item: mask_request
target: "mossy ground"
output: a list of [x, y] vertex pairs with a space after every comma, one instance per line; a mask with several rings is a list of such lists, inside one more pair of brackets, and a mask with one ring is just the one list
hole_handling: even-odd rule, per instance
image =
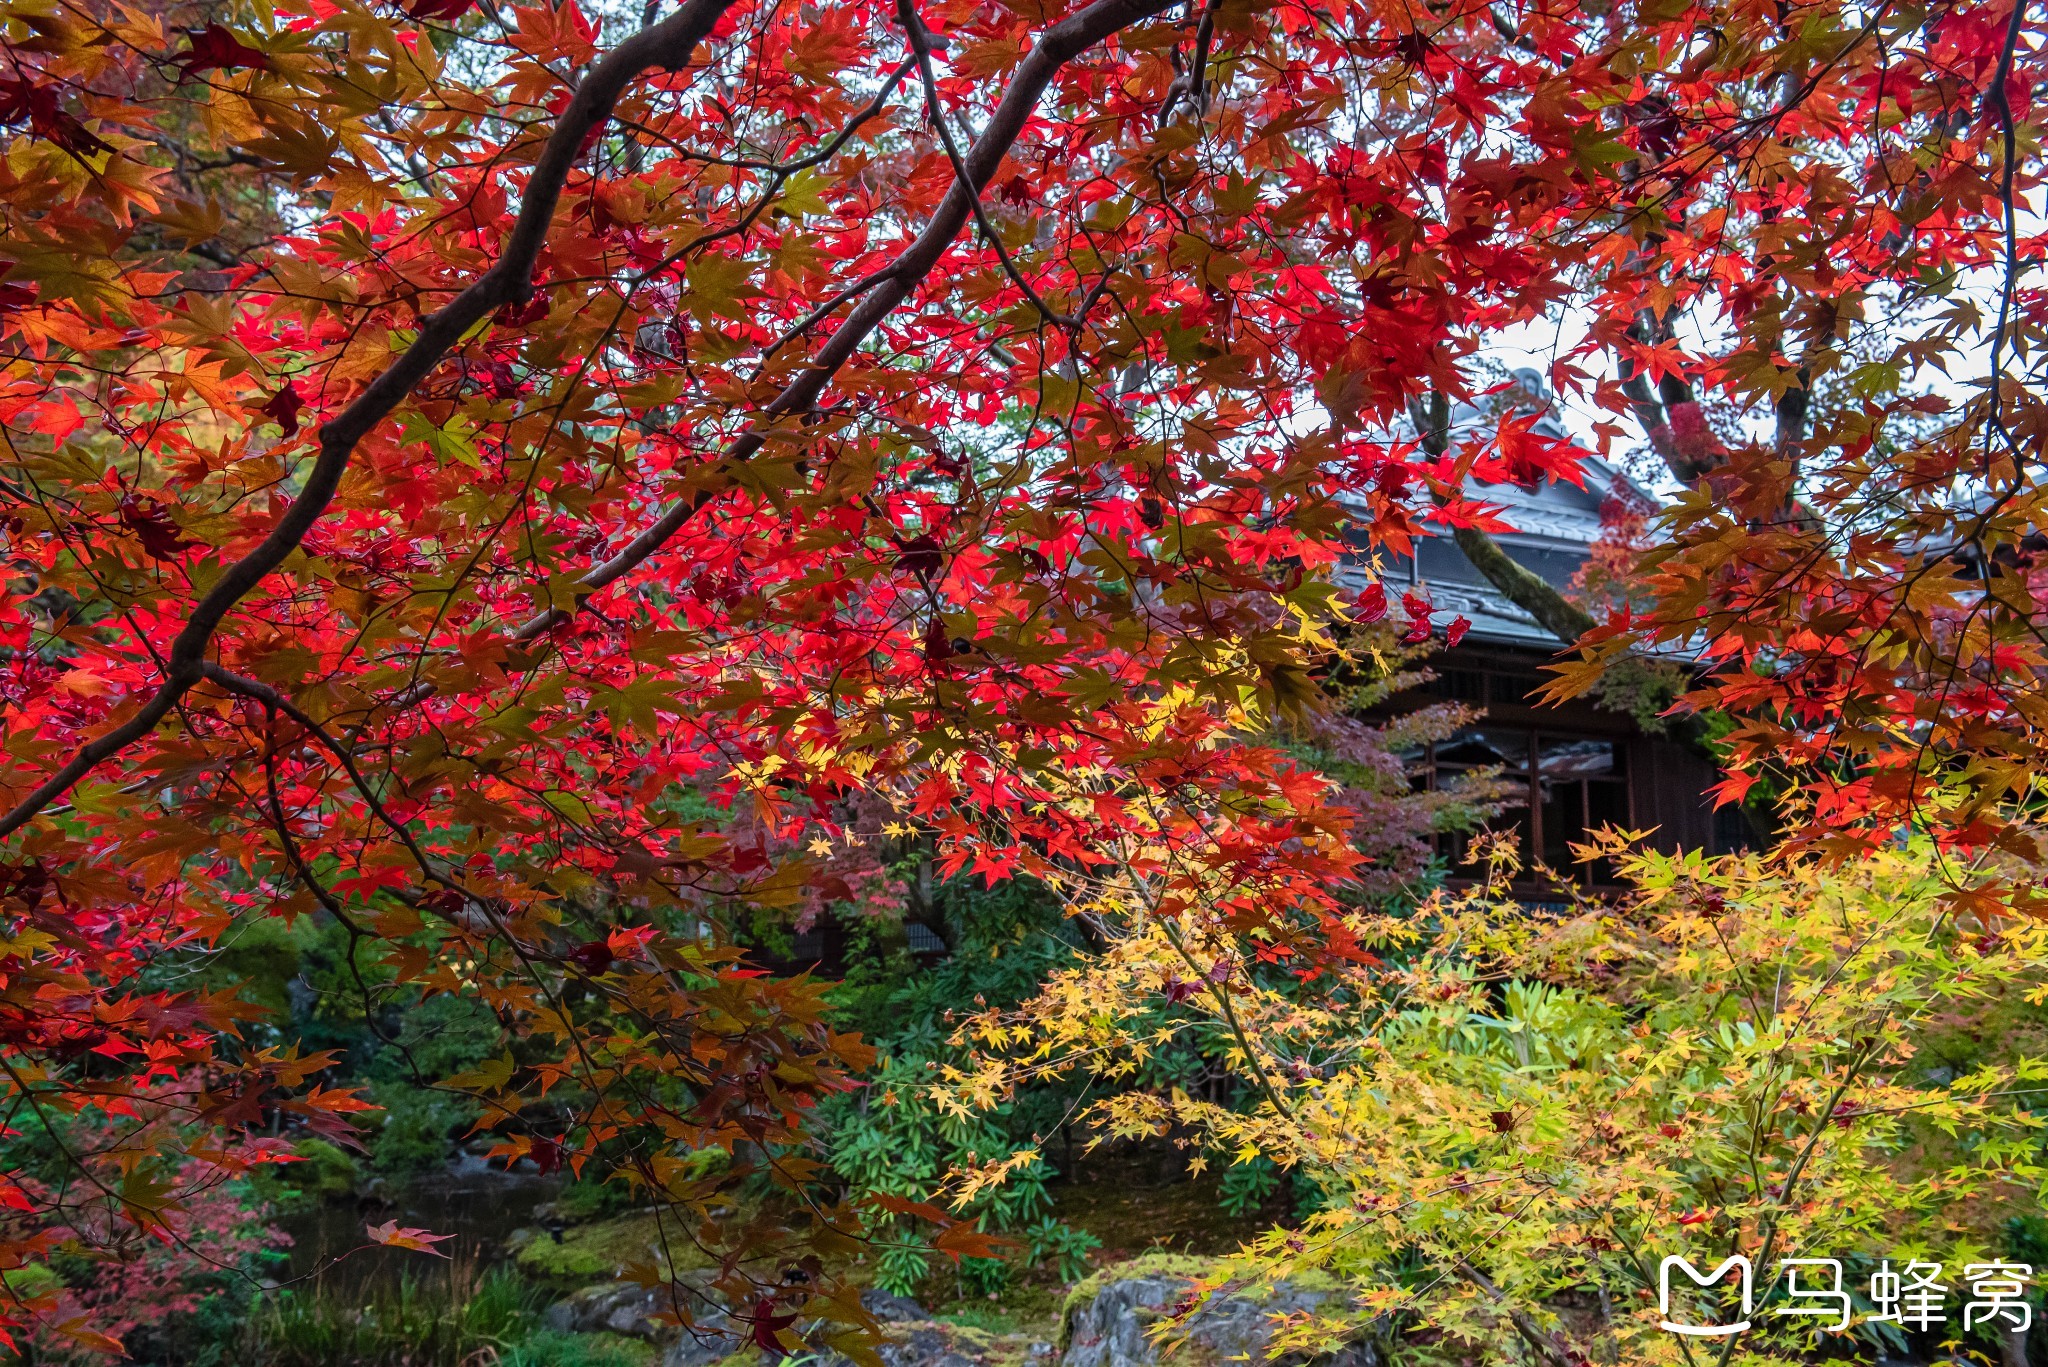
[[538, 1231], [529, 1234], [518, 1244], [514, 1259], [523, 1272], [556, 1285], [582, 1285], [623, 1276], [629, 1267], [652, 1264], [682, 1271], [711, 1265], [690, 1241], [676, 1238], [672, 1223], [665, 1239], [662, 1221], [651, 1212], [638, 1212], [567, 1227], [558, 1236]]
[[1188, 1174], [1178, 1152], [1166, 1157], [1152, 1149], [1126, 1148], [1080, 1157], [1074, 1178], [1051, 1187], [1057, 1217], [1096, 1236], [1103, 1244], [1094, 1261], [1106, 1266], [1158, 1248], [1209, 1255], [1229, 1252], [1267, 1226], [1276, 1210], [1233, 1215], [1222, 1208], [1220, 1177], [1213, 1168], [1197, 1177]]

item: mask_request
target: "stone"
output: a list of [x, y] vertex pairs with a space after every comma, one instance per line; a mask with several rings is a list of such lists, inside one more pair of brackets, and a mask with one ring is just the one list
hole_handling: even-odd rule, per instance
[[734, 1355], [744, 1346], [745, 1339], [729, 1327], [729, 1322], [721, 1312], [701, 1311], [693, 1327], [682, 1331], [666, 1350], [660, 1361], [660, 1367], [707, 1367]]
[[[1030, 1360], [1027, 1343], [1022, 1336], [999, 1334], [931, 1318], [894, 1319], [878, 1310], [868, 1297], [885, 1294], [872, 1291], [863, 1295], [863, 1304], [883, 1322], [884, 1337], [875, 1350], [885, 1367], [1025, 1367]], [[853, 1367], [851, 1360], [835, 1352], [821, 1354], [814, 1367]], [[915, 1303], [892, 1297], [900, 1306], [920, 1310]], [[1051, 1358], [1041, 1360], [1049, 1367]]]
[[666, 1367], [698, 1367], [730, 1355], [741, 1343], [722, 1310], [694, 1307], [700, 1319], [691, 1332], [679, 1334], [672, 1321], [662, 1317], [672, 1310], [668, 1289], [626, 1281], [613, 1281], [585, 1287], [549, 1307], [543, 1318], [548, 1327], [562, 1333], [611, 1333], [655, 1343], [675, 1339], [663, 1360]]
[[896, 1323], [932, 1320], [932, 1315], [925, 1308], [909, 1298], [894, 1295], [873, 1287], [861, 1291], [860, 1300], [863, 1308], [877, 1320], [886, 1323]]
[[[1074, 1290], [1063, 1317], [1061, 1367], [1158, 1367], [1161, 1356], [1148, 1330], [1181, 1302], [1199, 1269], [1193, 1259], [1167, 1257], [1143, 1259], [1096, 1274]], [[1336, 1294], [1334, 1290], [1282, 1282], [1253, 1292], [1213, 1296], [1178, 1328], [1178, 1342], [1168, 1360], [1175, 1367], [1219, 1367], [1237, 1361], [1256, 1367], [1268, 1362], [1274, 1316], [1315, 1309]], [[1377, 1356], [1369, 1344], [1353, 1344], [1316, 1361], [1316, 1367], [1379, 1367]], [[1277, 1359], [1285, 1367], [1304, 1367], [1299, 1355]]]

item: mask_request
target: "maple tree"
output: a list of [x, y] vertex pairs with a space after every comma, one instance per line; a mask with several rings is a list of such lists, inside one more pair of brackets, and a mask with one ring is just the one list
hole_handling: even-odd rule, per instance
[[[2029, 614], [1948, 605], [2021, 592], [2034, 400], [2009, 360], [2031, 354], [2040, 300], [2017, 284], [2000, 294], [1990, 387], [1939, 442], [1896, 451], [1876, 438], [1905, 381], [1881, 365], [1823, 432], [1794, 418], [1839, 326], [1888, 290], [1936, 298], [1955, 270], [2018, 263], [2019, 148], [2036, 146], [2020, 5], [1925, 11], [1815, 3], [1311, 5], [1253, 0], [768, 5], [688, 0], [669, 12], [304, 0], [260, 8], [11, 0], [0, 13], [6, 550], [0, 1067], [9, 1114], [102, 1115], [167, 1174], [277, 1162], [268, 1116], [343, 1138], [362, 1099], [319, 1084], [326, 1060], [243, 1047], [236, 995], [182, 991], [172, 972], [249, 917], [322, 915], [345, 927], [366, 1011], [386, 987], [474, 996], [503, 1026], [503, 1052], [458, 1079], [509, 1157], [578, 1169], [602, 1145], [690, 1239], [716, 1245], [726, 1295], [763, 1345], [782, 1343], [799, 1312], [865, 1319], [814, 1258], [865, 1227], [823, 1192], [806, 1117], [869, 1063], [868, 1047], [827, 1027], [817, 985], [748, 969], [728, 932], [733, 907], [791, 905], [866, 877], [863, 840], [928, 838], [941, 874], [1077, 886], [1134, 847], [1149, 914], [1344, 963], [1359, 953], [1341, 892], [1368, 871], [1328, 780], [1272, 741], [1274, 720], [1312, 711], [1343, 620], [1389, 613], [1383, 589], [1347, 604], [1330, 578], [1341, 556], [1450, 528], [1477, 549], [1498, 524], [1466, 479], [1578, 478], [1577, 454], [1514, 419], [1459, 447], [1393, 435], [1409, 408], [1465, 396], [1465, 361], [1491, 333], [1569, 306], [1601, 320], [1552, 382], [1640, 418], [1696, 494], [1651, 580], [1662, 615], [1598, 624], [1596, 652], [1709, 633], [1733, 668], [1701, 700], [1756, 716], [1735, 751], [1808, 757], [1836, 795], [1817, 815], [1879, 828], [1945, 783], [1958, 837], [2011, 829], [1986, 801], [2023, 795], [2026, 700], [1966, 673], [2034, 678]], [[1976, 581], [1894, 533], [1940, 523], [1958, 481], [1986, 490]], [[1782, 436], [1752, 450], [1709, 446], [1695, 411], [1705, 385], [1774, 401]], [[716, 1193], [751, 1170], [772, 1172], [799, 1215], [721, 1227]], [[59, 1240], [57, 1213], [13, 1182], [1, 1261], [32, 1262]], [[1718, 308], [1729, 342], [1708, 359], [1678, 347], [1676, 321]], [[176, 1238], [173, 1189], [122, 1206], [132, 1224]], [[986, 1246], [931, 1207], [901, 1202], [956, 1256]], [[1970, 321], [1963, 298], [1903, 355], [1938, 356]], [[1463, 631], [1406, 603], [1407, 640]], [[742, 1159], [708, 1177], [687, 1156], [711, 1147]], [[533, 1103], [575, 1096], [570, 1124]]]
[[[2009, 1256], [2009, 1222], [2037, 1210], [2044, 1181], [2038, 1104], [2048, 1068], [2038, 1049], [2044, 926], [2026, 917], [1984, 923], [1946, 909], [1955, 879], [1928, 839], [1834, 867], [1816, 857], [1659, 855], [1612, 831], [1600, 839], [1631, 889], [1620, 901], [1534, 915], [1508, 892], [1517, 859], [1511, 839], [1493, 838], [1474, 884], [1390, 913], [1363, 907], [1351, 926], [1373, 961], [1325, 970], [1323, 987], [1305, 995], [1284, 974], [1239, 972], [1181, 993], [1191, 961], [1252, 965], [1257, 940], [1136, 918], [1109, 953], [1051, 977], [1038, 999], [968, 1019], [959, 1032], [975, 1054], [934, 1089], [965, 1115], [980, 1114], [1025, 1077], [1080, 1074], [1098, 1083], [1085, 1119], [1103, 1139], [1177, 1134], [1200, 1166], [1278, 1165], [1312, 1196], [1302, 1221], [1269, 1230], [1205, 1272], [1154, 1332], [1167, 1341], [1212, 1296], [1260, 1283], [1333, 1275], [1348, 1292], [1278, 1323], [1273, 1350], [1319, 1357], [1362, 1339], [1401, 1361], [1476, 1349], [1563, 1366], [1591, 1361], [1673, 1362], [1801, 1362], [1849, 1326], [1794, 1296], [1782, 1259], [1838, 1259], [1857, 1304], [1857, 1336], [1890, 1356], [1905, 1350], [1904, 1328], [1869, 1322], [1863, 1289], [1883, 1259], [1924, 1258], [1952, 1269]], [[1739, 1253], [1755, 1268], [1753, 1331], [1729, 1341], [1690, 1343], [1660, 1327], [1667, 1317], [1711, 1325], [1738, 1318], [1708, 1294], [1697, 1317], [1661, 1302], [1660, 1259], [1676, 1252], [1706, 1265]], [[1256, 1087], [1249, 1106], [1136, 1083], [1148, 1057], [1204, 1024], [1236, 1042], [1232, 1066]], [[973, 1200], [1030, 1154], [956, 1174], [957, 1196]], [[1127, 866], [1092, 894], [1097, 904], [1127, 904], [1144, 890]], [[1165, 999], [1182, 1015], [1163, 1024], [1130, 1008]], [[1967, 1325], [1942, 1324], [1932, 1337], [1967, 1344]]]

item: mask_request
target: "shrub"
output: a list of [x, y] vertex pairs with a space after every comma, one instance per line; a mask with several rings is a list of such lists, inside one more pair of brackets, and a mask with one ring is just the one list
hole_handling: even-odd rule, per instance
[[[1530, 1350], [1598, 1361], [1676, 1362], [1684, 1345], [1659, 1325], [1659, 1262], [1673, 1254], [1710, 1268], [1732, 1252], [1753, 1260], [1757, 1314], [1741, 1345], [1745, 1364], [1799, 1361], [1818, 1347], [1816, 1322], [1770, 1312], [1791, 1303], [1781, 1258], [1840, 1257], [1848, 1292], [1884, 1257], [1962, 1265], [2036, 1250], [2043, 1119], [2029, 1109], [2048, 1089], [2040, 1040], [2048, 1019], [2048, 925], [1985, 918], [1939, 854], [1921, 843], [1840, 865], [1758, 856], [1712, 859], [1633, 853], [1615, 836], [1601, 850], [1635, 887], [1625, 900], [1558, 913], [1530, 909], [1485, 885], [1433, 896], [1407, 914], [1354, 918], [1358, 942], [1376, 953], [1333, 968], [1312, 996], [1233, 975], [1226, 1024], [1244, 1044], [1234, 1062], [1259, 1088], [1253, 1105], [1125, 1089], [1096, 1106], [1090, 1118], [1113, 1135], [1194, 1134], [1212, 1154], [1291, 1173], [1310, 1210], [1296, 1227], [1271, 1230], [1216, 1280], [1268, 1282], [1328, 1274], [1356, 1290], [1289, 1324], [1274, 1347], [1311, 1354], [1397, 1323], [1461, 1354], [1507, 1358]], [[1192, 917], [1177, 926], [1141, 925], [1102, 959], [1057, 978], [1038, 1002], [975, 1027], [993, 1051], [959, 1095], [997, 1096], [1011, 1059], [1040, 1074], [1059, 1053], [1111, 1083], [1147, 1002], [1196, 959], [1244, 964], [1257, 950]], [[1591, 1321], [1562, 1313], [1573, 1298], [1602, 1308]], [[1710, 1303], [1686, 1312], [1724, 1323]]]
[[[123, 1353], [147, 1355], [185, 1338], [192, 1323], [221, 1316], [289, 1239], [268, 1222], [266, 1209], [246, 1181], [205, 1161], [137, 1161], [134, 1132], [125, 1122], [91, 1112], [61, 1121], [64, 1150], [78, 1156], [86, 1180], [66, 1184], [66, 1200], [52, 1205], [62, 1216], [45, 1227], [58, 1243], [47, 1268], [22, 1268], [9, 1273], [8, 1292], [49, 1301], [25, 1336], [30, 1360], [101, 1355], [117, 1341]], [[124, 1198], [174, 1189], [179, 1198], [150, 1210]], [[42, 1182], [24, 1175], [16, 1179], [34, 1197], [46, 1194]]]
[[1093, 1234], [1049, 1217], [1031, 1226], [1025, 1233], [1028, 1256], [1034, 1264], [1051, 1263], [1062, 1281], [1071, 1283], [1085, 1276], [1090, 1255], [1102, 1247], [1102, 1241]]
[[377, 1171], [398, 1177], [432, 1171], [446, 1163], [453, 1151], [453, 1139], [472, 1122], [477, 1112], [474, 1103], [403, 1083], [379, 1083], [371, 1094], [383, 1111], [382, 1124], [375, 1129], [369, 1145], [370, 1165]]
[[252, 1190], [267, 1204], [279, 1212], [295, 1212], [349, 1196], [354, 1190], [360, 1172], [355, 1157], [334, 1143], [311, 1136], [292, 1145], [300, 1162], [266, 1165], [256, 1170], [251, 1179]]

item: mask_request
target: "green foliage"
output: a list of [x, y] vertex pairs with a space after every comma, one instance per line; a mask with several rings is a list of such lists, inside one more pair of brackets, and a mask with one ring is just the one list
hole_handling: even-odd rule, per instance
[[382, 1083], [370, 1089], [370, 1097], [383, 1109], [382, 1122], [370, 1142], [370, 1164], [379, 1172], [395, 1175], [419, 1174], [437, 1168], [448, 1159], [453, 1139], [472, 1122], [478, 1112], [474, 1104], [461, 1098], [402, 1083]]
[[250, 1330], [266, 1367], [467, 1367], [485, 1355], [503, 1354], [527, 1338], [542, 1304], [536, 1290], [507, 1269], [495, 1269], [476, 1276], [458, 1268], [433, 1281], [407, 1276], [394, 1285], [346, 1299], [321, 1285], [308, 1290], [284, 1288], [267, 1294], [252, 1314]]
[[1035, 1264], [1051, 1264], [1063, 1282], [1074, 1282], [1086, 1274], [1089, 1257], [1102, 1246], [1102, 1241], [1091, 1233], [1050, 1217], [1040, 1220], [1024, 1231], [1029, 1260]]
[[1009, 1287], [1013, 1274], [1010, 1264], [1001, 1258], [964, 1257], [959, 1264], [959, 1275], [962, 1287], [968, 1295], [995, 1298]]
[[502, 1047], [503, 1028], [489, 1008], [476, 998], [442, 993], [429, 996], [405, 1012], [393, 1045], [380, 1053], [371, 1074], [380, 1080], [402, 1080], [417, 1084], [423, 1079], [437, 1079], [475, 1066], [496, 1055]]
[[499, 1367], [651, 1367], [658, 1355], [652, 1346], [638, 1340], [610, 1334], [576, 1334], [540, 1330], [513, 1344], [498, 1359]]
[[263, 1165], [252, 1172], [249, 1183], [258, 1199], [279, 1213], [299, 1211], [348, 1196], [355, 1188], [359, 1173], [357, 1159], [340, 1146], [316, 1137], [307, 1137], [293, 1144], [293, 1152], [299, 1156], [300, 1162]]
[[909, 1241], [900, 1233], [895, 1239], [882, 1245], [877, 1261], [875, 1284], [889, 1294], [907, 1296], [914, 1294], [931, 1269], [931, 1255], [925, 1247]]
[[2048, 1267], [2048, 1218], [2033, 1214], [2013, 1216], [2006, 1222], [2004, 1247], [2014, 1260], [2026, 1263], [2037, 1268]]
[[[1042, 889], [1021, 881], [987, 891], [960, 884], [942, 889], [942, 905], [953, 953], [925, 968], [874, 925], [854, 927], [854, 954], [835, 998], [844, 1027], [862, 1029], [876, 1039], [882, 1055], [861, 1092], [826, 1104], [832, 1165], [852, 1188], [929, 1202], [957, 1172], [995, 1163], [1009, 1163], [1009, 1179], [965, 1207], [988, 1230], [1006, 1232], [1052, 1225], [1047, 1182], [1054, 1170], [1038, 1155], [1035, 1135], [1054, 1129], [1069, 1100], [1060, 1088], [1026, 1088], [1000, 1106], [974, 1112], [945, 1104], [930, 1085], [961, 1054], [952, 1038], [954, 1017], [989, 1002], [1015, 1003], [1036, 991], [1044, 976], [1076, 954], [1060, 905]], [[910, 1242], [908, 1226], [900, 1222], [882, 1232], [876, 1283], [895, 1294], [912, 1295], [931, 1267], [927, 1253]], [[961, 1281], [978, 1295], [1000, 1290], [1012, 1273], [1001, 1259], [966, 1259]], [[1046, 1256], [1070, 1266], [1086, 1233], [1071, 1231], [1035, 1241], [1034, 1262]]]
[[585, 1174], [566, 1183], [554, 1198], [555, 1209], [563, 1220], [572, 1223], [582, 1223], [617, 1214], [634, 1205], [634, 1192], [625, 1180], [604, 1180], [587, 1169]]
[[1277, 1165], [1260, 1153], [1224, 1169], [1220, 1184], [1220, 1203], [1224, 1210], [1235, 1217], [1249, 1214], [1261, 1207], [1280, 1187], [1282, 1175]]
[[238, 924], [235, 931], [205, 963], [205, 975], [210, 985], [232, 986], [242, 998], [268, 1008], [274, 1018], [289, 1018], [293, 1007], [291, 985], [299, 978], [302, 962], [309, 952], [318, 952], [329, 938], [334, 938], [337, 949], [342, 942], [321, 925], [338, 932], [340, 926], [329, 919], [302, 915], [290, 918], [273, 915], [251, 918]]

